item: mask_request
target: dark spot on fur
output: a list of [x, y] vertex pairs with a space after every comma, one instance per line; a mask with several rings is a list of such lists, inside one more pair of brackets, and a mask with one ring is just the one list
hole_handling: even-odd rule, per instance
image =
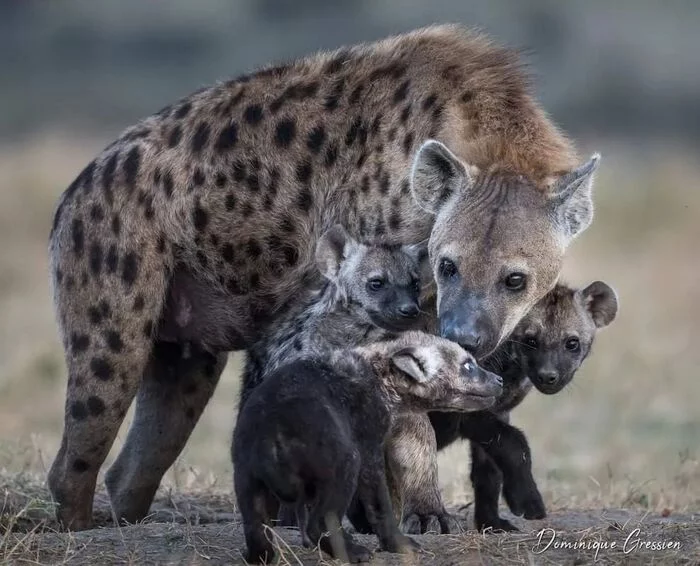
[[310, 151], [315, 154], [319, 153], [322, 147], [325, 140], [325, 129], [320, 125], [311, 130], [309, 134], [307, 140], [307, 146]]
[[137, 295], [134, 301], [133, 308], [134, 312], [138, 312], [142, 311], [145, 305], [145, 300], [143, 296], [144, 295], [138, 294], [140, 295]]
[[102, 181], [106, 199], [108, 204], [112, 204], [113, 200], [112, 191], [112, 187], [114, 180], [114, 176], [116, 169], [118, 157], [118, 153], [114, 151], [103, 168], [102, 177]]
[[370, 74], [369, 81], [370, 83], [378, 80], [384, 78], [400, 79], [405, 74], [407, 69], [407, 65], [397, 62], [393, 62], [376, 69]]
[[388, 141], [392, 142], [394, 141], [396, 137], [397, 131], [396, 127], [393, 126], [389, 129], [388, 134]]
[[396, 231], [400, 229], [401, 225], [401, 214], [395, 210], [391, 212], [389, 219], [389, 225], [392, 231]]
[[294, 233], [296, 230], [295, 222], [290, 216], [286, 216], [281, 222], [280, 226], [282, 230], [288, 233]]
[[196, 252], [196, 256], [199, 264], [205, 269], [208, 265], [208, 259], [204, 252], [200, 250]]
[[103, 299], [104, 300], [101, 300], [98, 306], [101, 314], [103, 318], [107, 318], [111, 316], [111, 310], [109, 305], [107, 301]]
[[330, 143], [326, 149], [324, 160], [324, 165], [328, 168], [332, 167], [336, 162], [338, 157], [338, 145], [335, 143]]
[[254, 239], [249, 239], [246, 245], [246, 250], [249, 257], [254, 260], [260, 256], [262, 252], [262, 249], [259, 243]]
[[90, 368], [96, 378], [105, 381], [110, 380], [113, 376], [113, 369], [110, 363], [104, 358], [100, 357], [96, 357], [91, 360], [90, 364]]
[[241, 182], [246, 176], [246, 166], [244, 162], [238, 160], [233, 163], [233, 177], [236, 182]]
[[247, 179], [247, 184], [250, 191], [256, 193], [258, 192], [260, 187], [258, 174], [256, 172], [252, 172]]
[[291, 267], [297, 264], [299, 259], [299, 251], [294, 246], [288, 245], [283, 247], [283, 252], [285, 259], [286, 263]]
[[254, 213], [254, 209], [253, 205], [249, 202], [247, 202], [242, 205], [241, 209], [241, 213], [244, 218], [247, 218]]
[[103, 258], [103, 251], [101, 246], [98, 243], [94, 242], [91, 245], [89, 255], [89, 265], [91, 273], [95, 276], [99, 275], [101, 271]]
[[228, 151], [234, 147], [238, 140], [238, 128], [237, 123], [233, 122], [225, 128], [220, 133], [215, 146], [215, 149], [220, 152]]
[[287, 148], [295, 138], [296, 134], [296, 124], [294, 120], [290, 118], [286, 118], [279, 121], [276, 127], [275, 136], [275, 143], [282, 148]]
[[119, 333], [113, 330], [107, 331], [105, 336], [106, 342], [109, 348], [113, 352], [118, 353], [122, 351], [123, 347], [123, 343], [121, 337]]
[[347, 50], [343, 50], [340, 52], [324, 66], [324, 73], [329, 74], [335, 74], [341, 71], [344, 65], [350, 61], [350, 52]]
[[170, 198], [173, 193], [173, 181], [171, 173], [167, 172], [164, 176], [163, 183], [163, 189], [167, 197]]
[[125, 184], [131, 193], [135, 187], [136, 179], [138, 174], [140, 165], [140, 150], [138, 146], [134, 146], [128, 154], [124, 162], [123, 167], [125, 178]]
[[225, 201], [225, 206], [226, 210], [230, 212], [231, 211], [235, 208], [235, 198], [233, 193], [229, 192], [226, 196]]
[[201, 207], [199, 202], [197, 202], [193, 211], [192, 217], [194, 224], [196, 230], [201, 232], [205, 229], [208, 223], [209, 219], [208, 213]]
[[89, 470], [90, 466], [88, 462], [83, 459], [78, 459], [74, 460], [72, 466], [74, 471], [78, 473], [83, 473]]
[[175, 113], [173, 118], [180, 120], [186, 117], [190, 111], [192, 107], [191, 103], [189, 102], [185, 102], [185, 103], [181, 105]]
[[407, 157], [410, 155], [413, 144], [414, 139], [414, 135], [412, 132], [408, 132], [405, 136], [403, 142], [403, 147], [404, 153]]
[[82, 256], [84, 248], [84, 241], [85, 237], [84, 232], [84, 225], [81, 219], [74, 219], [72, 223], [71, 235], [73, 242], [73, 249], [75, 253], [78, 257]]
[[114, 243], [109, 246], [109, 250], [107, 250], [107, 256], [105, 259], [105, 264], [107, 265], [107, 269], [108, 273], [114, 273], [117, 269], [117, 264], [119, 261], [119, 256], [117, 253], [117, 247]]
[[257, 272], [253, 272], [250, 276], [249, 281], [249, 288], [252, 288], [251, 289], [255, 288], [259, 285], [260, 277], [258, 273]]
[[359, 170], [363, 166], [367, 158], [367, 153], [366, 151], [362, 151], [362, 152], [358, 158], [356, 164], [356, 166]]
[[468, 103], [472, 101], [474, 97], [474, 95], [472, 91], [465, 91], [462, 95], [460, 100], [464, 103]]
[[211, 129], [209, 123], [205, 122], [200, 122], [197, 127], [194, 133], [192, 138], [191, 145], [192, 152], [196, 153], [200, 153], [208, 143]]
[[70, 410], [70, 414], [73, 419], [80, 421], [84, 420], [88, 415], [88, 411], [84, 403], [80, 401], [75, 402], [71, 403]]
[[134, 252], [127, 252], [122, 261], [122, 270], [121, 279], [127, 287], [131, 287], [137, 278], [138, 272], [138, 258]]
[[90, 321], [93, 325], [97, 325], [101, 322], [103, 317], [99, 309], [95, 306], [88, 307], [88, 317]]
[[143, 331], [144, 335], [149, 339], [153, 338], [152, 337], [153, 331], [153, 321], [151, 320], [147, 320], [144, 324]]
[[385, 195], [388, 193], [390, 186], [390, 174], [386, 171], [382, 178], [379, 185], [379, 189], [381, 194]]
[[166, 243], [165, 236], [161, 233], [159, 236], [157, 244], [157, 249], [158, 253], [164, 253], [166, 249]]
[[111, 228], [113, 233], [115, 236], [119, 236], [121, 229], [121, 221], [118, 215], [114, 214], [112, 218]]
[[370, 130], [372, 136], [376, 136], [379, 132], [381, 128], [381, 124], [382, 118], [380, 115], [376, 115], [371, 125]]
[[425, 98], [422, 104], [422, 109], [425, 111], [429, 110], [430, 108], [434, 106], [437, 100], [437, 96], [435, 93], [431, 93], [430, 95]]
[[261, 105], [257, 104], [253, 104], [246, 107], [243, 115], [246, 122], [247, 123], [253, 126], [257, 126], [261, 121], [263, 117], [263, 110]]
[[306, 160], [297, 165], [296, 170], [296, 178], [299, 183], [306, 184], [310, 179], [312, 175], [313, 171], [310, 161]]
[[182, 136], [182, 130], [179, 125], [175, 125], [175, 126], [171, 131], [168, 138], [168, 145], [171, 149], [175, 147], [180, 143]]
[[215, 179], [215, 183], [218, 188], [222, 188], [226, 185], [227, 181], [227, 178], [225, 174], [221, 172], [217, 172]]
[[303, 349], [303, 343], [299, 337], [295, 337], [293, 342], [293, 346], [295, 350], [300, 351]]
[[55, 278], [58, 285], [60, 285], [63, 279], [63, 273], [61, 269], [59, 268], [58, 267], [55, 271]]
[[90, 210], [90, 216], [91, 220], [95, 222], [101, 222], [104, 218], [104, 212], [102, 208], [99, 204], [93, 204]]
[[358, 116], [352, 123], [347, 131], [345, 139], [345, 143], [348, 147], [352, 145], [355, 141], [359, 132], [361, 125], [361, 120]]
[[90, 396], [87, 400], [87, 408], [92, 416], [99, 416], [105, 411], [106, 407], [103, 401], [99, 397], [95, 396]]
[[234, 249], [231, 243], [226, 243], [222, 248], [222, 258], [229, 264], [233, 263], [234, 259]]
[[234, 277], [228, 280], [226, 287], [229, 292], [235, 295], [241, 295], [245, 294], [245, 291], [240, 284]]
[[406, 124], [410, 116], [411, 112], [412, 105], [410, 104], [409, 104], [404, 107], [400, 116], [400, 120], [402, 124]]
[[313, 196], [310, 188], [306, 185], [300, 192], [297, 198], [297, 206], [304, 212], [308, 213], [313, 205]]
[[369, 180], [369, 176], [366, 174], [362, 176], [360, 187], [361, 192], [366, 194], [369, 190], [370, 186]]
[[296, 100], [301, 101], [315, 96], [318, 90], [319, 86], [318, 82], [314, 81], [306, 83], [298, 83], [288, 86], [280, 96], [271, 103], [270, 108], [273, 113], [278, 111], [288, 101], [292, 101]]
[[350, 95], [349, 99], [349, 103], [353, 105], [358, 103], [359, 100], [365, 87], [365, 83], [359, 83], [353, 90]]
[[79, 334], [75, 332], [71, 334], [71, 349], [74, 354], [80, 353], [86, 351], [90, 344], [90, 339], [88, 335], [84, 334]]
[[336, 79], [333, 84], [333, 86], [330, 91], [325, 98], [324, 103], [324, 108], [328, 111], [333, 111], [339, 106], [339, 102], [344, 90], [345, 85], [345, 81], [342, 79]]
[[201, 169], [197, 167], [194, 172], [192, 180], [194, 186], [200, 186], [205, 182], [205, 178], [204, 174]]
[[404, 179], [401, 184], [401, 188], [400, 190], [401, 194], [406, 194], [406, 195], [410, 193], [410, 183], [409, 179]]

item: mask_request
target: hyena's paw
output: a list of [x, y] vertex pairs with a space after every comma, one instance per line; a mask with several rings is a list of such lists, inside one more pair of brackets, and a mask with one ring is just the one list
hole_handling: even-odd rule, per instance
[[454, 517], [443, 510], [435, 513], [412, 513], [406, 516], [403, 522], [403, 531], [409, 534], [423, 534], [430, 533], [449, 534], [458, 533], [462, 531], [460, 524]]
[[514, 488], [507, 489], [504, 484], [504, 497], [512, 513], [518, 516], [523, 516], [525, 519], [532, 520], [542, 519], [546, 517], [546, 510], [542, 496], [536, 486], [534, 485], [529, 488]]

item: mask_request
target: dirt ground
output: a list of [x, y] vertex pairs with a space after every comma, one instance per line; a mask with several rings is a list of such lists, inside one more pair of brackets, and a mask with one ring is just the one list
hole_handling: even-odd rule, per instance
[[[127, 564], [201, 564], [214, 565], [245, 564], [242, 557], [245, 547], [241, 521], [230, 496], [210, 493], [184, 495], [160, 494], [147, 521], [137, 525], [115, 527], [111, 519], [107, 497], [103, 492], [96, 497], [95, 512], [98, 527], [88, 531], [69, 533], [58, 532], [46, 491], [38, 484], [22, 484], [17, 477], [4, 483], [5, 494], [0, 515], [0, 561], [4, 564], [118, 565]], [[479, 534], [470, 529], [472, 518], [468, 508], [452, 508], [464, 529], [463, 533], [452, 535], [429, 534], [415, 537], [423, 547], [419, 553], [407, 556], [376, 552], [370, 564], [380, 565], [417, 564], [423, 565], [500, 564], [700, 564], [700, 515], [670, 512], [654, 513], [616, 509], [551, 509], [548, 518], [540, 521], [526, 521], [503, 512], [522, 530], [517, 534]], [[316, 549], [302, 549], [298, 530], [290, 528], [277, 528], [270, 535], [277, 550], [276, 564], [305, 565], [335, 563]], [[376, 537], [357, 536], [369, 549], [377, 549]]]

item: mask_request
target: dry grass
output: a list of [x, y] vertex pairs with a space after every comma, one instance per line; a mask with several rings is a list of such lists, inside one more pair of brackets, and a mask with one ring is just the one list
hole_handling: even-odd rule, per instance
[[[536, 477], [551, 510], [621, 508], [644, 512], [690, 513], [700, 511], [700, 455], [698, 448], [700, 381], [700, 350], [692, 343], [700, 333], [700, 270], [697, 253], [700, 230], [697, 220], [700, 197], [693, 188], [700, 172], [691, 154], [663, 146], [646, 153], [629, 145], [609, 143], [601, 149], [605, 158], [596, 191], [597, 216], [593, 226], [573, 247], [564, 273], [569, 281], [584, 284], [595, 279], [603, 279], [617, 288], [622, 306], [618, 320], [600, 336], [593, 353], [569, 388], [555, 397], [534, 394], [513, 414], [513, 423], [525, 429], [533, 450]], [[60, 442], [66, 374], [55, 330], [46, 274], [46, 243], [55, 199], [106, 140], [76, 140], [49, 133], [41, 139], [0, 148], [0, 290], [0, 463], [13, 513], [2, 515], [1, 524], [15, 534], [2, 539], [0, 556], [43, 561], [43, 553], [27, 541], [47, 536], [30, 533], [50, 505], [32, 478], [42, 478]], [[221, 385], [178, 463], [167, 475], [163, 487], [191, 507], [190, 492], [229, 493], [232, 484], [228, 448], [233, 421], [240, 357], [232, 356]], [[466, 447], [454, 446], [440, 455], [441, 484], [447, 501], [458, 505], [471, 501]], [[474, 537], [460, 540], [466, 554], [495, 553], [499, 544], [505, 559], [518, 561], [519, 545], [527, 545], [527, 539]], [[66, 557], [78, 554], [88, 535], [77, 534], [59, 544]], [[214, 544], [217, 536], [205, 531], [196, 535]], [[124, 427], [109, 458], [113, 457], [127, 431]], [[185, 538], [179, 525], [165, 527]], [[453, 544], [441, 538], [440, 547]]]

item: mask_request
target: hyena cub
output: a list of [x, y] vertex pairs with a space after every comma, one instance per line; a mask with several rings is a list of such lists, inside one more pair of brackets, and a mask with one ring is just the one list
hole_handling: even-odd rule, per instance
[[[295, 505], [305, 544], [319, 544], [322, 550], [345, 561], [358, 562], [370, 559], [370, 551], [357, 543], [339, 526], [353, 495], [360, 500], [382, 549], [392, 552], [404, 552], [417, 544], [400, 532], [392, 510], [385, 471], [384, 446], [395, 415], [403, 413], [425, 413], [430, 410], [471, 411], [491, 407], [502, 390], [500, 377], [480, 368], [473, 357], [456, 344], [444, 339], [417, 331], [408, 331], [397, 338], [353, 349], [337, 350], [312, 358], [299, 359], [278, 368], [253, 390], [239, 415], [233, 441], [234, 482], [237, 500], [243, 519], [249, 562], [270, 561], [275, 553], [263, 529], [276, 515], [280, 502]], [[330, 530], [330, 538], [322, 536]]]
[[352, 239], [340, 225], [335, 225], [323, 234], [318, 242], [315, 255], [316, 263], [325, 280], [323, 287], [312, 291], [285, 315], [264, 338], [255, 343], [248, 349], [241, 401], [242, 405], [254, 387], [261, 382], [266, 374], [293, 359], [323, 354], [330, 349], [352, 347], [391, 337], [399, 332], [415, 327], [419, 312], [419, 296], [421, 289], [421, 279], [428, 279], [427, 254], [427, 248], [421, 245], [395, 246], [362, 243]]
[[556, 394], [566, 386], [589, 354], [597, 331], [611, 323], [617, 315], [618, 301], [615, 291], [605, 283], [597, 281], [578, 291], [560, 283], [527, 314], [507, 340], [495, 353], [484, 361], [484, 366], [502, 376], [504, 389], [495, 406], [486, 411], [464, 415], [451, 415], [443, 413], [430, 413], [439, 450], [459, 438], [469, 439], [471, 443], [472, 465], [471, 478], [475, 493], [474, 510], [476, 529], [517, 530], [511, 523], [498, 515], [498, 501], [502, 486], [505, 500], [513, 513], [529, 519], [545, 518], [546, 512], [543, 501], [532, 475], [530, 450], [524, 434], [509, 423], [509, 412], [521, 403], [533, 385], [544, 394]]

